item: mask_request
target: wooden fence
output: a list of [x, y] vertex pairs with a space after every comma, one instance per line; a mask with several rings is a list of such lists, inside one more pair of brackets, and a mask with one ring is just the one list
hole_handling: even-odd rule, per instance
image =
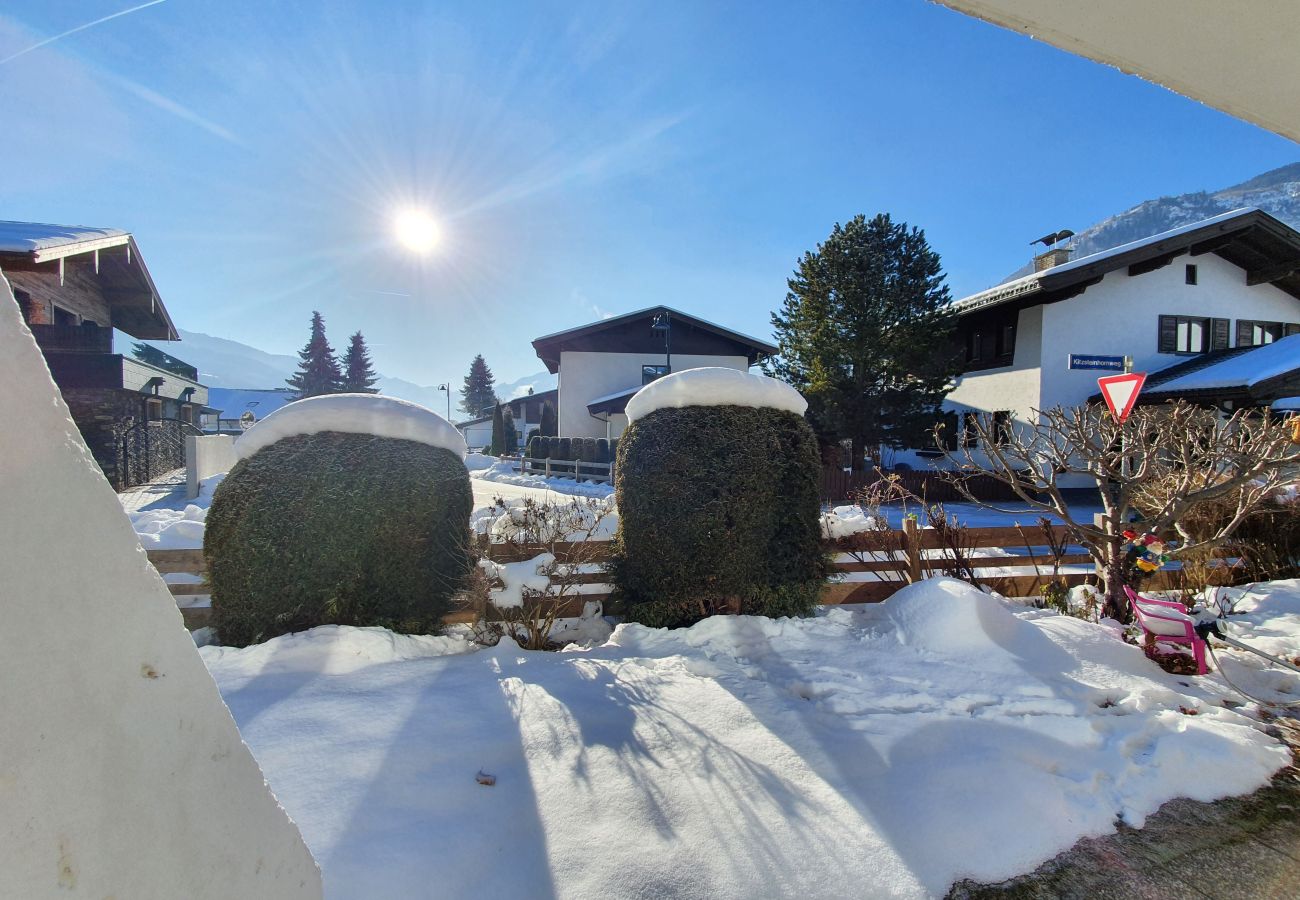
[[[835, 466], [824, 466], [821, 477], [821, 496], [824, 502], [838, 503], [854, 501], [858, 492], [883, 478], [877, 471], [850, 472]], [[933, 471], [908, 470], [888, 473], [897, 477], [900, 485], [930, 503], [964, 502], [966, 498], [961, 495], [952, 484]], [[989, 476], [975, 476], [968, 483], [976, 497], [990, 501], [1013, 501], [1018, 499], [1010, 487]]]
[[548, 478], [559, 477], [611, 484], [613, 464], [608, 462], [597, 462], [581, 460], [570, 460], [536, 459], [525, 456], [521, 458], [521, 474], [541, 475]]
[[[829, 605], [881, 602], [909, 583], [943, 573], [955, 565], [955, 554], [945, 547], [939, 531], [918, 527], [914, 520], [906, 520], [904, 529], [873, 533], [869, 544], [853, 538], [827, 542], [826, 548], [833, 556], [834, 578], [824, 586], [821, 603]], [[1096, 582], [1091, 557], [1079, 547], [1068, 547], [1065, 555], [1053, 560], [1043, 531], [1036, 526], [970, 528], [963, 531], [962, 549], [998, 554], [966, 557], [976, 582], [1008, 597], [1035, 596], [1052, 577], [1054, 564], [1068, 586]], [[590, 571], [572, 576], [567, 598], [561, 605], [560, 616], [579, 616], [586, 601], [604, 601], [607, 613], [619, 612], [610, 604], [612, 589], [599, 565], [608, 560], [608, 541], [528, 545], [482, 542], [478, 551], [498, 564], [526, 560], [547, 552], [554, 553], [559, 563], [583, 563]], [[160, 573], [205, 574], [202, 550], [151, 550], [148, 556]], [[187, 607], [185, 603], [205, 597], [209, 589], [202, 583], [169, 584], [181, 607], [188, 628], [194, 629], [209, 624], [210, 610], [206, 604]], [[1147, 583], [1152, 590], [1165, 590], [1179, 587], [1178, 571], [1160, 571]], [[474, 620], [475, 613], [462, 610], [446, 616], [448, 624]], [[1054, 542], [1066, 541], [1065, 528], [1058, 526], [1053, 531]]]

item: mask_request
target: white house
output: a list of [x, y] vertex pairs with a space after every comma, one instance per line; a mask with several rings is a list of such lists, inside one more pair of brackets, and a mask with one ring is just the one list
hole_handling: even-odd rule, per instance
[[556, 397], [559, 436], [604, 438], [619, 436], [628, 424], [624, 411], [627, 400], [647, 383], [670, 372], [705, 366], [722, 366], [744, 371], [778, 352], [773, 345], [662, 305], [534, 339], [533, 347], [550, 372], [560, 377]]
[[[1112, 373], [1122, 357], [1131, 357], [1134, 370], [1150, 373], [1142, 399], [1150, 402], [1179, 396], [1178, 377], [1300, 332], [1300, 233], [1260, 210], [1244, 208], [1089, 256], [1068, 261], [1068, 250], [1051, 250], [1036, 259], [1036, 272], [957, 301], [958, 333], [966, 368], [944, 403], [945, 411], [994, 414], [1010, 426], [1034, 421], [1034, 410], [1083, 405], [1098, 396], [1097, 376]], [[1204, 390], [1204, 377], [1187, 397], [1198, 403], [1266, 405], [1283, 396], [1300, 392], [1300, 346], [1290, 369], [1272, 357], [1289, 355], [1281, 346], [1267, 361], [1272, 381], [1237, 379], [1241, 383]], [[894, 461], [926, 466], [932, 454], [899, 453]], [[1253, 368], [1250, 358], [1232, 368], [1237, 373]], [[962, 424], [959, 439], [969, 440]]]

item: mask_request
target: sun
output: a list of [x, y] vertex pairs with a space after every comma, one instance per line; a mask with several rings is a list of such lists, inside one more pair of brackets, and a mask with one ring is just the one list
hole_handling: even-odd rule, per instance
[[400, 243], [409, 250], [421, 255], [429, 253], [438, 245], [441, 235], [438, 225], [429, 213], [418, 209], [406, 209], [397, 214], [394, 221], [394, 233]]

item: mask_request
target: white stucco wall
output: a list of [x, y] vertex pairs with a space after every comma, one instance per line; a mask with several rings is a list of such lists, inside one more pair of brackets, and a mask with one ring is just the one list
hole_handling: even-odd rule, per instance
[[[565, 351], [561, 353], [557, 419], [559, 436], [604, 438], [608, 435], [605, 422], [591, 417], [586, 406], [593, 399], [628, 388], [641, 386], [642, 365], [665, 365], [664, 353], [651, 354], [584, 352]], [[743, 356], [706, 356], [673, 354], [671, 364], [674, 371], [707, 366], [719, 366], [748, 371], [748, 359]], [[619, 415], [611, 425], [611, 436], [619, 436], [627, 421]]]
[[198, 496], [202, 481], [210, 476], [231, 471], [237, 459], [234, 449], [235, 436], [231, 435], [187, 435], [186, 441], [187, 497], [194, 498]]
[[0, 280], [0, 419], [20, 426], [6, 429], [0, 463], [0, 583], [4, 620], [0, 636], [0, 893], [6, 897], [230, 898], [320, 898], [321, 876], [296, 827], [278, 805], [205, 668], [169, 591], [148, 561], [114, 493], [91, 457], [4, 280]]
[[469, 449], [478, 450], [491, 445], [492, 429], [491, 420], [464, 427], [460, 429]]

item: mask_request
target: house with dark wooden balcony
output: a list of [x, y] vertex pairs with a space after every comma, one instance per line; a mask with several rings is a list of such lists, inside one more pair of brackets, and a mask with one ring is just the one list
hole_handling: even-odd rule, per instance
[[195, 425], [207, 402], [207, 390], [194, 367], [149, 345], [137, 344], [134, 351], [114, 352], [114, 330], [142, 340], [179, 341], [178, 334], [131, 234], [120, 230], [0, 221], [0, 273], [8, 280], [21, 311], [84, 438], [110, 481], [119, 489], [136, 484], [183, 464], [184, 433], [197, 433]]

